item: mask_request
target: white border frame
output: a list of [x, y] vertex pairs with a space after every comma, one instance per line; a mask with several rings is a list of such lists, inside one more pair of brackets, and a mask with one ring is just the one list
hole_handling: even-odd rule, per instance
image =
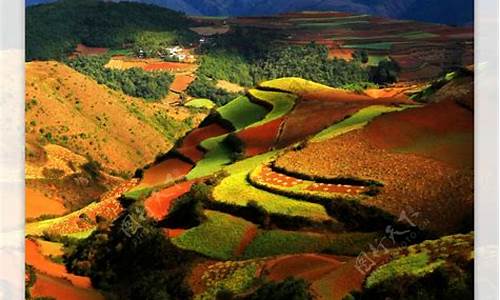
[[[24, 299], [24, 120], [24, 0], [0, 0], [0, 159], [0, 299]], [[476, 236], [476, 299], [499, 299], [498, 252], [499, 231], [498, 222], [499, 179], [498, 174], [499, 164], [498, 153], [499, 129], [498, 125], [499, 107], [499, 75], [498, 60], [499, 51], [498, 42], [500, 29], [498, 21], [499, 9], [498, 0], [476, 0], [475, 48], [476, 116], [476, 188], [475, 192]]]

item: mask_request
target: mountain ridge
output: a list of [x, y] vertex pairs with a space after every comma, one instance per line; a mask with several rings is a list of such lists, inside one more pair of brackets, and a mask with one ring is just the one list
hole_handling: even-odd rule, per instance
[[[135, 0], [138, 2], [152, 4], [184, 12], [189, 15], [222, 16], [246, 16], [271, 15], [288, 12], [311, 10], [324, 11], [338, 11], [368, 14], [399, 19], [405, 19], [453, 25], [472, 25], [474, 20], [474, 2], [470, 0], [425, 0], [421, 1], [413, 0], [377, 0], [373, 1], [363, 0], [298, 0], [294, 1], [282, 0], [258, 0], [254, 1], [248, 0], [229, 0], [225, 1], [221, 0]], [[27, 6], [45, 3], [54, 2], [54, 0], [26, 0]], [[113, 2], [119, 2], [122, 0], [116, 0]]]

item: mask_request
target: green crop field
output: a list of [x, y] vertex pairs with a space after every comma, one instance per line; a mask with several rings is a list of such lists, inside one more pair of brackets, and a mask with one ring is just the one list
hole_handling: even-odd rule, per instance
[[286, 77], [263, 82], [259, 84], [259, 87], [265, 88], [269, 88], [278, 90], [290, 93], [298, 94], [298, 95], [310, 92], [317, 92], [323, 90], [333, 90], [333, 88], [322, 84], [307, 80], [297, 77]]
[[236, 130], [242, 129], [263, 119], [267, 115], [268, 111], [266, 108], [261, 105], [251, 102], [246, 96], [241, 96], [227, 104], [217, 110], [223, 119], [229, 121], [233, 125]]
[[327, 250], [329, 253], [339, 255], [350, 255], [355, 256], [367, 248], [369, 244], [381, 235], [377, 233], [354, 233], [324, 234], [303, 232], [276, 230], [264, 231], [259, 233], [253, 241], [246, 249], [244, 253], [244, 258], [254, 258], [263, 257], [286, 254], [293, 254], [319, 252]]
[[279, 92], [263, 91], [256, 89], [249, 89], [249, 95], [254, 98], [267, 103], [273, 106], [272, 111], [266, 115], [264, 119], [252, 125], [253, 126], [261, 125], [276, 119], [286, 114], [292, 110], [294, 106], [298, 96], [292, 94]]
[[389, 42], [378, 42], [380, 43], [376, 43], [356, 44], [349, 44], [341, 46], [344, 48], [357, 49], [377, 50], [390, 50], [392, 47], [393, 43]]
[[173, 243], [180, 248], [194, 251], [212, 258], [227, 260], [233, 257], [241, 240], [248, 229], [255, 225], [242, 219], [226, 214], [214, 211], [205, 211], [208, 218], [208, 220], [196, 227], [189, 229], [181, 235], [172, 239]]
[[202, 108], [211, 109], [216, 106], [211, 100], [207, 99], [193, 99], [185, 104], [185, 106], [189, 107], [198, 108]]
[[231, 156], [232, 152], [226, 145], [222, 142], [227, 135], [220, 136], [208, 139], [199, 144], [200, 146], [207, 151], [203, 159], [199, 161], [193, 169], [185, 176], [189, 179], [193, 179], [202, 177], [210, 175], [222, 169], [223, 166], [228, 164], [232, 162]]
[[254, 187], [246, 180], [247, 172], [241, 172], [230, 176], [224, 179], [219, 185], [214, 188], [213, 195], [215, 201], [230, 204], [237, 206], [247, 206], [248, 202], [255, 201], [271, 214], [276, 214], [301, 217], [316, 221], [323, 221], [331, 219], [326, 212], [324, 207], [318, 204], [301, 201], [267, 192]]

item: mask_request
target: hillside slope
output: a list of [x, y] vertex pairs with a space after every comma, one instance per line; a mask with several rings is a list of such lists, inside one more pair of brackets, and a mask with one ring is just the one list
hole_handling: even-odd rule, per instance
[[34, 62], [26, 64], [26, 138], [28, 143], [39, 144], [51, 143], [63, 146], [81, 155], [90, 157], [101, 164], [106, 170], [118, 172], [133, 172], [137, 168], [153, 161], [158, 154], [166, 152], [171, 148], [174, 142], [192, 127], [193, 119], [191, 119], [187, 109], [175, 108], [163, 103], [148, 103], [141, 99], [129, 97], [101, 85], [68, 67], [56, 62]]

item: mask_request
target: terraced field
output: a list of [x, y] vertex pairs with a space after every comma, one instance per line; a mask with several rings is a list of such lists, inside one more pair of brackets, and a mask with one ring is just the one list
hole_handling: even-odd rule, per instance
[[377, 64], [380, 57], [390, 56], [402, 66], [401, 81], [421, 81], [436, 78], [449, 66], [457, 63], [464, 66], [473, 64], [473, 36], [474, 32], [473, 28], [455, 27], [411, 21], [391, 20], [373, 16], [363, 15], [344, 15], [344, 13], [305, 12], [303, 13], [290, 13], [266, 18], [252, 17], [228, 19], [228, 23], [241, 27], [255, 27], [272, 30], [278, 34], [282, 34], [284, 43], [304, 45], [313, 42], [327, 46], [331, 57], [346, 59], [351, 59], [350, 54], [355, 50], [366, 50], [369, 57], [369, 65]]
[[[249, 184], [246, 178], [247, 173], [237, 173], [226, 178], [218, 185], [214, 188], [213, 195], [214, 201], [226, 204], [243, 207], [247, 206], [250, 201], [255, 201], [265, 209], [269, 214], [283, 215], [295, 217], [302, 217], [310, 220], [319, 222], [331, 220], [322, 205], [301, 201], [267, 192], [260, 189], [256, 188]], [[235, 198], [234, 195], [240, 195]]]
[[[371, 144], [371, 140], [364, 132], [372, 132], [371, 126], [378, 127], [379, 119], [375, 119], [366, 129], [354, 131], [332, 139], [328, 139], [315, 143], [311, 143], [302, 150], [289, 152], [276, 160], [277, 166], [292, 172], [330, 178], [344, 177], [378, 181], [384, 184], [380, 194], [365, 201], [366, 205], [372, 205], [399, 216], [403, 210], [412, 210], [420, 212], [420, 218], [416, 217], [414, 222], [424, 228], [442, 233], [453, 232], [472, 209], [473, 182], [472, 177], [472, 169], [463, 166], [458, 168], [446, 162], [449, 158], [427, 157], [411, 152], [405, 153], [387, 150]], [[433, 115], [431, 122], [442, 122], [460, 131], [460, 122], [449, 122], [445, 119], [434, 118], [435, 114], [442, 104], [438, 104], [425, 107], [408, 110], [412, 116], [418, 115], [421, 108], [427, 116]], [[395, 140], [406, 135], [393, 127], [382, 135], [384, 140]], [[396, 120], [401, 115], [409, 115], [405, 111], [386, 115], [382, 120], [392, 119]], [[407, 121], [405, 124], [412, 128], [421, 128], [418, 124], [410, 125]], [[422, 130], [429, 136], [429, 126], [424, 126]], [[426, 118], [418, 118], [413, 120], [421, 124]], [[464, 149], [454, 149], [455, 153]], [[469, 118], [473, 115], [469, 112]], [[395, 199], [407, 199], [403, 201]], [[397, 122], [390, 124], [401, 124]]]
[[[439, 236], [461, 231], [472, 209], [473, 181], [469, 151], [464, 150], [470, 141], [462, 136], [472, 134], [473, 115], [465, 96], [452, 101], [437, 92], [432, 104], [416, 104], [405, 94], [408, 90], [369, 90], [359, 95], [295, 78], [285, 78], [264, 83], [226, 105], [215, 110], [203, 125], [187, 134], [164, 159], [144, 170], [143, 178], [128, 181], [89, 206], [61, 217], [28, 224], [26, 230], [29, 235], [42, 236], [44, 232], [85, 239], [95, 228], [97, 215], [113, 221], [124, 210], [117, 199], [122, 194], [143, 204], [147, 217], [162, 224], [176, 200], [190, 191], [203, 198], [205, 220], [192, 228], [162, 228], [164, 235], [177, 247], [199, 255], [188, 280], [195, 294], [194, 299], [213, 299], [221, 291], [229, 290], [237, 294], [243, 294], [268, 281], [281, 281], [292, 275], [307, 281], [318, 299], [341, 299], [356, 291], [368, 291], [389, 280], [403, 276], [418, 277], [460, 259], [445, 257], [435, 244], [459, 253], [457, 243], [464, 246], [459, 256], [468, 251], [471, 241], [466, 235], [404, 248], [399, 241], [388, 246], [387, 254], [377, 256], [374, 246], [381, 240], [388, 240], [389, 229], [404, 215], [414, 234], [430, 233]], [[88, 292], [85, 287], [63, 284], [39, 263], [36, 270], [44, 272], [31, 291], [44, 296], [44, 290], [57, 287], [75, 299]], [[373, 255], [374, 265], [370, 272], [360, 273], [357, 255]], [[241, 142], [241, 154], [228, 140], [230, 136]], [[37, 244], [38, 248], [57, 252], [53, 244]], [[360, 233], [351, 223], [362, 223], [373, 219], [375, 224], [362, 224]], [[89, 294], [90, 299], [101, 299], [99, 294]], [[377, 212], [372, 216], [365, 216], [366, 211]], [[308, 124], [298, 130], [298, 124]]]

